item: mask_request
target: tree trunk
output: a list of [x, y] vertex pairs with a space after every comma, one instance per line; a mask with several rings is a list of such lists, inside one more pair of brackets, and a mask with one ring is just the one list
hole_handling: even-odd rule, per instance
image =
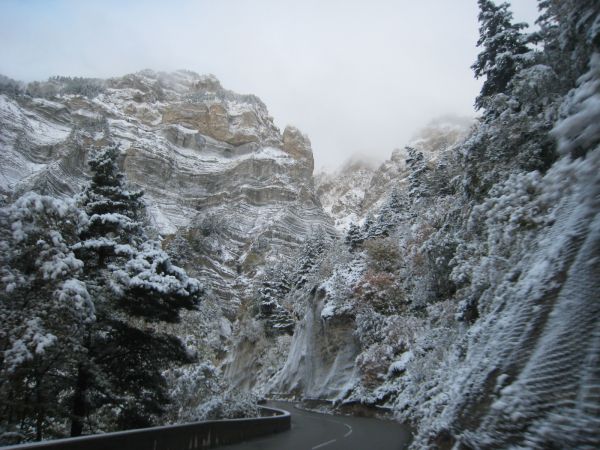
[[71, 437], [81, 436], [83, 430], [84, 420], [87, 410], [86, 394], [87, 392], [89, 381], [89, 373], [86, 367], [82, 363], [78, 367], [77, 379], [73, 401], [71, 429]]
[[44, 415], [43, 411], [39, 410], [37, 413], [36, 422], [36, 441], [41, 441], [43, 436], [43, 432], [42, 434], [43, 428]]
[[44, 406], [44, 399], [42, 391], [41, 381], [41, 377], [38, 376], [36, 380], [35, 390], [36, 394], [36, 441], [41, 441], [43, 436], [43, 427], [45, 415]]

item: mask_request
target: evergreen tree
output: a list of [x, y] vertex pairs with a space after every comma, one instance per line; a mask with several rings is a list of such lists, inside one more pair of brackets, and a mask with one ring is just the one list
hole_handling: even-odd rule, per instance
[[476, 99], [475, 104], [477, 110], [486, 107], [487, 100], [493, 95], [505, 92], [508, 84], [519, 68], [520, 56], [528, 52], [525, 35], [520, 31], [528, 25], [521, 23], [513, 24], [508, 2], [496, 6], [492, 0], [478, 0], [480, 11], [478, 18], [480, 23], [479, 31], [480, 35], [476, 45], [484, 48], [479, 54], [475, 63], [472, 67], [476, 78], [486, 76], [480, 94]]
[[318, 231], [311, 234], [307, 238], [294, 265], [294, 279], [293, 281], [295, 286], [300, 287], [304, 285], [308, 280], [308, 276], [318, 264], [322, 258], [328, 246], [328, 240], [325, 233], [321, 228]]
[[[29, 192], [10, 206], [0, 209], [0, 435], [14, 435], [19, 439], [40, 439], [60, 435], [61, 430], [52, 427], [58, 422], [68, 420], [68, 407], [62, 400], [70, 387], [69, 380], [74, 377], [78, 361], [85, 357], [85, 349], [82, 344], [84, 329], [95, 322], [95, 309], [85, 285], [78, 279], [84, 263], [75, 257], [70, 247], [77, 241], [79, 230], [86, 225], [87, 217], [70, 201], [64, 201]], [[0, 444], [11, 441], [0, 436]]]
[[400, 194], [396, 188], [394, 187], [379, 210], [375, 224], [371, 227], [371, 237], [387, 236], [396, 225], [398, 221], [398, 217], [403, 208], [402, 200]]
[[539, 7], [541, 14], [537, 22], [541, 29], [532, 36], [536, 42], [543, 44], [544, 52], [547, 61], [560, 76], [562, 82], [563, 94], [574, 85], [577, 79], [587, 71], [591, 55], [600, 49], [600, 4], [594, 0], [539, 0]]
[[266, 270], [258, 292], [259, 300], [259, 316], [264, 322], [267, 335], [271, 335], [282, 332], [292, 334], [295, 323], [289, 312], [282, 306], [282, 302], [291, 289], [291, 285], [287, 271], [282, 266], [276, 266]]
[[24, 87], [22, 83], [0, 74], [0, 93], [9, 96], [17, 96], [22, 94], [24, 90]]
[[421, 198], [429, 195], [427, 175], [428, 176], [429, 169], [423, 155], [423, 153], [411, 147], [406, 147], [407, 155], [406, 164], [410, 172], [409, 179], [409, 197], [417, 201]]
[[569, 153], [574, 157], [583, 156], [600, 143], [600, 112], [597, 105], [600, 101], [600, 5], [597, 1], [585, 0], [566, 0], [561, 2], [549, 0], [540, 2], [543, 13], [539, 22], [545, 46], [553, 64], [561, 73], [564, 87], [571, 88], [560, 107], [560, 119], [551, 134], [558, 139], [558, 151], [563, 154]]
[[362, 234], [359, 226], [355, 223], [351, 223], [348, 229], [345, 239], [346, 244], [348, 244], [352, 250], [356, 249], [362, 241]]
[[285, 306], [286, 297], [292, 290], [301, 288], [309, 282], [310, 278], [322, 260], [328, 248], [328, 238], [323, 229], [319, 228], [308, 237], [291, 265], [281, 263], [267, 269], [258, 290], [258, 299], [259, 317], [264, 320], [267, 334], [284, 333], [292, 334], [295, 326], [295, 321], [291, 313]]
[[[131, 190], [127, 187], [117, 166], [118, 148], [110, 147], [99, 152], [90, 162], [92, 181], [80, 198], [80, 203], [89, 216], [89, 222], [80, 235], [83, 240], [73, 248], [85, 264], [83, 276], [95, 300], [97, 321], [88, 330], [85, 343], [89, 356], [80, 362], [73, 398], [71, 435], [80, 435], [84, 428], [84, 418], [95, 411], [100, 417], [105, 409], [118, 410], [113, 427], [122, 428], [138, 427], [151, 425], [162, 411], [167, 399], [165, 382], [161, 372], [171, 364], [190, 362], [190, 357], [180, 341], [172, 336], [155, 332], [144, 323], [158, 321], [177, 322], [180, 308], [193, 309], [200, 293], [200, 284], [171, 262], [167, 254], [161, 250], [159, 243], [148, 240], [141, 223], [143, 216], [142, 192]], [[134, 317], [142, 324], [135, 325]]]
[[362, 225], [361, 230], [362, 239], [364, 240], [369, 238], [370, 237], [371, 237], [372, 228], [374, 225], [374, 219], [372, 215], [373, 214], [369, 214], [365, 219]]

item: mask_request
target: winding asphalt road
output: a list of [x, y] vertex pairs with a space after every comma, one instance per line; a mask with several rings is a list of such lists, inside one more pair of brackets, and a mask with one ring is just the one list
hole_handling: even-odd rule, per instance
[[243, 443], [222, 447], [219, 447], [224, 450], [368, 450], [400, 450], [407, 447], [410, 440], [410, 432], [407, 427], [395, 422], [367, 418], [325, 415], [296, 409], [292, 403], [276, 402], [270, 402], [266, 405], [290, 411], [292, 421], [291, 430], [261, 438], [257, 438]]

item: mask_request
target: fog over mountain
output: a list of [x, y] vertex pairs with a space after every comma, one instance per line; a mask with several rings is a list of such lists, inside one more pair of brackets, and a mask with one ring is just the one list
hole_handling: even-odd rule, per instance
[[[475, 0], [417, 2], [408, 0], [345, 1], [237, 0], [224, 2], [175, 0], [166, 6], [162, 1], [152, 0], [141, 2], [60, 0], [51, 2], [6, 0], [0, 4], [0, 73], [24, 81], [42, 80], [54, 75], [98, 77], [105, 78], [146, 69], [173, 71], [186, 68], [202, 74], [212, 73], [227, 87], [237, 92], [257, 94], [268, 106], [278, 126], [295, 125], [310, 136], [315, 154], [316, 167], [334, 169], [354, 154], [368, 155], [381, 163], [394, 148], [404, 145], [416, 131], [432, 119], [445, 114], [474, 115], [473, 100], [480, 87], [469, 69], [477, 53], [477, 5]], [[513, 0], [516, 19], [533, 23], [537, 15], [536, 0]]]

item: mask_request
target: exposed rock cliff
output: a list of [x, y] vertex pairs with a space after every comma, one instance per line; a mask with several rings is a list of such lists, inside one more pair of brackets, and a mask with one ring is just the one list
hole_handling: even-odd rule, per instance
[[34, 85], [48, 99], [29, 95], [0, 95], [0, 145], [3, 163], [0, 167], [0, 192], [6, 196], [32, 189], [61, 196], [69, 196], [78, 192], [86, 180], [87, 160], [93, 149], [112, 143], [119, 144], [122, 154], [122, 165], [129, 181], [144, 189], [151, 220], [170, 245], [174, 241], [169, 235], [179, 234], [178, 248], [189, 256], [184, 262], [193, 273], [203, 277], [210, 289], [222, 300], [231, 317], [252, 278], [268, 259], [286, 258], [316, 227], [330, 228], [330, 220], [323, 211], [313, 189], [312, 172], [314, 166], [310, 141], [295, 127], [287, 127], [282, 134], [274, 124], [264, 104], [254, 95], [240, 95], [224, 89], [214, 76], [200, 76], [186, 70], [168, 74], [145, 71], [103, 81], [96, 80], [94, 95], [68, 94], [62, 79]]

